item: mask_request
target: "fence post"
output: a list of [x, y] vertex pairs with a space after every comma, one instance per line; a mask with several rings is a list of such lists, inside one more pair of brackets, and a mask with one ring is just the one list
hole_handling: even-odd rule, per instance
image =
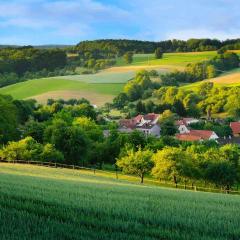
[[94, 176], [96, 172], [96, 171], [95, 167], [93, 170], [94, 170]]
[[194, 191], [197, 192], [197, 186], [194, 186]]

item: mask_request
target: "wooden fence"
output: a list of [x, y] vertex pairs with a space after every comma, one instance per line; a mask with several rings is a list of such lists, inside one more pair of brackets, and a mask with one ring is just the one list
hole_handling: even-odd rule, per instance
[[[134, 183], [139, 182], [139, 178], [133, 175], [130, 175], [124, 174], [120, 171], [108, 171], [99, 169], [92, 167], [91, 168], [74, 165], [63, 164], [59, 163], [51, 162], [31, 161], [21, 160], [10, 160], [12, 161], [4, 160], [0, 160], [0, 163], [25, 164], [35, 165], [40, 166], [55, 168], [62, 168], [78, 170], [86, 170], [92, 172], [95, 176], [97, 173], [106, 174], [108, 178], [109, 177], [114, 178], [118, 180], [127, 180]], [[240, 195], [240, 191], [231, 189], [229, 190], [217, 188], [212, 188], [204, 187], [193, 185], [181, 184], [177, 184], [177, 185], [170, 182], [162, 181], [157, 181], [149, 178], [145, 178], [145, 184], [150, 185], [166, 187], [178, 189], [181, 189], [195, 191], [211, 192], [216, 193], [224, 193]]]

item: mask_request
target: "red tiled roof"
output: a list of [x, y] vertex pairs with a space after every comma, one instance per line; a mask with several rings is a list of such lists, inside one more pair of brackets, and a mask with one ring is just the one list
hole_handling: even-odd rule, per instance
[[119, 123], [121, 127], [124, 127], [132, 129], [135, 128], [136, 124], [136, 122], [132, 119], [121, 119]]
[[177, 122], [176, 120], [176, 125], [179, 126], [183, 125], [187, 125], [185, 121], [183, 120], [178, 120]]
[[189, 133], [179, 134], [176, 135], [176, 138], [183, 141], [194, 141], [205, 140], [209, 140], [213, 133], [214, 133], [213, 131], [203, 130], [191, 130]]
[[144, 115], [138, 115], [132, 119], [135, 119], [133, 120], [137, 122], [136, 123], [140, 122], [143, 116]]
[[176, 137], [178, 140], [185, 141], [200, 141], [201, 139], [202, 138], [197, 136], [186, 134], [177, 134]]
[[206, 140], [210, 138], [214, 132], [213, 131], [205, 130], [191, 130], [189, 134], [192, 135], [196, 136], [200, 136], [202, 139]]
[[159, 116], [159, 114], [152, 113], [148, 113], [150, 114], [147, 114], [143, 116], [145, 120], [149, 120], [153, 121], [157, 119]]
[[239, 134], [240, 132], [240, 122], [232, 122], [231, 121], [230, 126], [234, 135], [237, 134]]
[[139, 128], [143, 127], [144, 128], [148, 128], [146, 127], [150, 128], [151, 124], [151, 122], [157, 119], [159, 116], [159, 114], [151, 113], [144, 115], [138, 115], [135, 117], [131, 119], [123, 119], [119, 121], [119, 123], [121, 127], [125, 127], [128, 128], [133, 129], [137, 127], [137, 123], [138, 125], [141, 121], [143, 117], [145, 119], [143, 120], [148, 120], [152, 121], [146, 124], [142, 125], [144, 126], [139, 126]]
[[189, 121], [196, 120], [193, 118], [183, 118], [177, 121], [176, 122], [177, 127], [178, 126], [183, 125], [187, 126]]

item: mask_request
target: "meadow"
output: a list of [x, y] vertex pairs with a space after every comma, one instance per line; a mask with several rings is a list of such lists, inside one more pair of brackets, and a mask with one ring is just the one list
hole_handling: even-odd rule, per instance
[[27, 81], [8, 86], [0, 89], [0, 94], [8, 94], [12, 95], [16, 99], [21, 99], [34, 98], [44, 104], [48, 98], [54, 98], [56, 99], [61, 98], [65, 99], [74, 98], [80, 98], [84, 97], [90, 100], [92, 104], [98, 105], [102, 105], [107, 102], [112, 100], [116, 95], [122, 91], [125, 82], [126, 82], [134, 76], [134, 73], [126, 73], [116, 74], [116, 76], [112, 73], [88, 75], [80, 75], [57, 77], [37, 79]]
[[[134, 54], [133, 58], [133, 62], [129, 65], [149, 66], [148, 65], [152, 66], [156, 66], [163, 67], [171, 69], [176, 69], [183, 70], [185, 66], [189, 63], [194, 63], [202, 61], [211, 59], [212, 58], [217, 54], [216, 51], [209, 51], [207, 52], [194, 52], [174, 53], [166, 53], [164, 54], [162, 59], [155, 59], [155, 58], [154, 54]], [[117, 60], [116, 66], [122, 66], [126, 65], [125, 61], [124, 61], [123, 57], [122, 57]]]
[[130, 183], [126, 181], [116, 180], [82, 171], [63, 169], [48, 168], [35, 166], [1, 163], [0, 168], [0, 233], [1, 239], [81, 239], [158, 239], [186, 239], [210, 240], [240, 239], [240, 220], [239, 209], [240, 201], [239, 196], [223, 194], [204, 193], [170, 189]]

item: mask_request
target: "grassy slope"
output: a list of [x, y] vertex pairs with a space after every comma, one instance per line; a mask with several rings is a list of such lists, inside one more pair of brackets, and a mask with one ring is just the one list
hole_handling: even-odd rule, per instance
[[[155, 59], [154, 54], [135, 54], [133, 58], [133, 62], [129, 65], [157, 65], [162, 66], [160, 65], [166, 66], [173, 67], [171, 68], [178, 67], [183, 67], [187, 65], [189, 63], [197, 62], [210, 59], [216, 55], [216, 51], [211, 51], [207, 52], [199, 52], [179, 53], [166, 53], [164, 54], [162, 59]], [[119, 58], [116, 65], [118, 66], [122, 66], [126, 65], [123, 58]]]
[[194, 192], [143, 186], [96, 176], [73, 170], [59, 169], [51, 169], [33, 166], [2, 164], [1, 162], [0, 167], [0, 232], [2, 239], [125, 239], [186, 239], [209, 239], [237, 239], [240, 235], [239, 197], [226, 195]]
[[0, 89], [0, 94], [8, 94], [12, 95], [15, 99], [23, 99], [36, 96], [47, 92], [64, 90], [67, 91], [84, 91], [89, 94], [93, 93], [95, 94], [111, 96], [113, 97], [119, 93], [123, 89], [123, 84], [119, 83], [87, 83], [82, 81], [74, 80], [76, 81], [59, 78], [45, 78], [41, 79], [31, 80], [24, 82], [5, 87]]
[[228, 87], [236, 86], [240, 86], [240, 68], [236, 69], [235, 69], [226, 73], [222, 74], [218, 77], [211, 79], [206, 80], [197, 82], [195, 83], [183, 85], [181, 88], [187, 90], [193, 90], [193, 89], [198, 87], [201, 83], [208, 81], [210, 81], [217, 85], [222, 86], [230, 86]]

